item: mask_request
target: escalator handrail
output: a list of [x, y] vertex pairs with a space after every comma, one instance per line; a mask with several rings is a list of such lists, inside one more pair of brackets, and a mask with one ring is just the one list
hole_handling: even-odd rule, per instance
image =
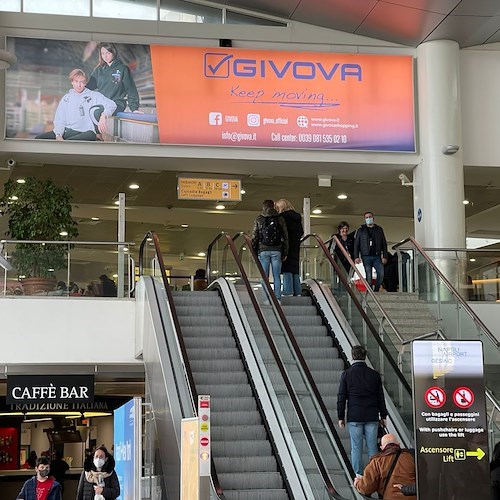
[[355, 474], [349, 459], [330, 415], [308, 366], [304, 358], [301, 350], [287, 320], [282, 308], [279, 304], [274, 293], [271, 288], [268, 277], [265, 274], [261, 264], [252, 246], [251, 238], [244, 232], [242, 235], [248, 247], [254, 261], [254, 263], [257, 267], [261, 276], [262, 281], [265, 285], [267, 290], [267, 294], [273, 302], [276, 311], [285, 330], [285, 332], [293, 348], [295, 355], [308, 382], [316, 400], [319, 405], [322, 415], [328, 426], [330, 432], [336, 441], [337, 447], [352, 478], [354, 478]]
[[[360, 279], [363, 285], [365, 286], [366, 292], [370, 296], [381, 313], [383, 320], [387, 322], [400, 342], [404, 342], [404, 340], [393, 321], [392, 321], [384, 308], [377, 298], [376, 294], [370, 285], [364, 277], [357, 271], [357, 275]], [[352, 258], [345, 248], [341, 243], [336, 235], [333, 235], [330, 239], [325, 242], [325, 246], [332, 241], [338, 246], [351, 266], [351, 269], [356, 270], [356, 265]]]
[[409, 242], [416, 248], [433, 271], [445, 285], [449, 291], [460, 304], [474, 322], [478, 325], [494, 346], [498, 349], [500, 349], [500, 343], [465, 300], [461, 296], [432, 260], [414, 238], [410, 236], [401, 242], [393, 246], [392, 248], [398, 251], [403, 244]]
[[[166, 269], [162, 255], [159, 240], [155, 231], [148, 231], [141, 242], [139, 252], [139, 273], [141, 277], [144, 273], [144, 250], [149, 237], [151, 238], [155, 249], [155, 255], [158, 261], [162, 280], [169, 303], [178, 343], [182, 356], [192, 400], [192, 405], [193, 415], [197, 414], [197, 404], [198, 396], [192, 371], [190, 365], [186, 347], [181, 332], [180, 324], [173, 298], [172, 292], [166, 272]], [[224, 499], [223, 491], [218, 480], [213, 457], [211, 457], [211, 473], [213, 485], [219, 498]]]
[[411, 396], [412, 391], [411, 388], [406, 379], [401, 372], [395, 361], [385, 345], [372, 322], [364, 310], [362, 306], [349, 284], [346, 278], [345, 273], [340, 270], [339, 266], [330, 253], [326, 245], [318, 235], [314, 234], [310, 234], [302, 237], [301, 242], [302, 242], [309, 238], [315, 239], [317, 243], [334, 269], [351, 299], [367, 326], [378, 345], [384, 354], [386, 359], [390, 363], [396, 374], [400, 382]]
[[[331, 482], [327, 469], [322, 459], [311, 432], [290, 380], [273, 338], [257, 301], [233, 240], [229, 235], [226, 235], [227, 242], [240, 272], [241, 277], [253, 306], [276, 363], [284, 382], [289, 396], [300, 423], [306, 439], [313, 455], [325, 486], [330, 497], [339, 500], [343, 500], [342, 496], [338, 494]], [[248, 245], [247, 235], [243, 234]], [[261, 265], [259, 270], [263, 273]], [[250, 249], [252, 250], [250, 241]]]

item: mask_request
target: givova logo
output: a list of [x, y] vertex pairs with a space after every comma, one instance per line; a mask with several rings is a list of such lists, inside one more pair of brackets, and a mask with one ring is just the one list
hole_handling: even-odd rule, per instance
[[313, 80], [320, 76], [329, 81], [336, 77], [342, 81], [351, 78], [362, 82], [362, 69], [359, 64], [347, 63], [334, 63], [327, 65], [320, 62], [304, 61], [295, 61], [289, 60], [278, 64], [273, 59], [257, 59], [235, 58], [234, 54], [222, 53], [204, 53], [204, 75], [208, 78], [228, 78], [232, 75], [247, 78], [274, 76], [282, 80], [287, 74], [298, 80]]

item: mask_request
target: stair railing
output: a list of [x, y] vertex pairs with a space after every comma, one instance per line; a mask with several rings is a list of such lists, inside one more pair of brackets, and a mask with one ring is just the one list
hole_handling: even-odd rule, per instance
[[[145, 254], [151, 241], [154, 248], [154, 258], [155, 264], [159, 269], [161, 279], [163, 283], [168, 300], [179, 348], [182, 356], [186, 377], [190, 391], [193, 415], [197, 415], [197, 406], [198, 396], [184, 340], [182, 334], [180, 324], [176, 310], [170, 285], [161, 251], [159, 240], [155, 231], [148, 231], [141, 242], [139, 252], [139, 272], [140, 276], [144, 275], [145, 267]], [[219, 482], [217, 475], [213, 458], [211, 458], [211, 478], [215, 492], [220, 499], [225, 499], [224, 494]]]

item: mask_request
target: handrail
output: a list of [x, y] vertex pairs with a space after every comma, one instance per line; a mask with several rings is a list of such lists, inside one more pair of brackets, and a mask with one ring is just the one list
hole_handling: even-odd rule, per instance
[[[376, 295], [371, 286], [363, 276], [359, 272], [358, 275], [360, 279], [366, 289], [366, 293], [370, 296], [379, 310], [382, 314], [384, 319], [389, 325], [400, 342], [404, 342], [404, 339], [403, 339], [394, 323], [389, 316], [384, 308], [380, 303], [376, 297]], [[330, 241], [334, 240], [336, 244], [340, 249], [343, 253], [350, 265], [352, 269], [356, 269], [356, 265], [349, 254], [346, 250], [343, 244], [341, 244], [336, 235], [333, 235], [331, 239], [326, 242], [325, 241], [325, 246]]]
[[211, 270], [211, 266], [210, 266], [212, 251], [214, 246], [221, 237], [224, 236], [225, 232], [223, 231], [216, 236], [208, 246], [206, 256], [206, 278], [209, 285], [213, 280], [210, 278], [212, 277]]
[[108, 241], [103, 242], [101, 241], [90, 241], [68, 240], [59, 240], [61, 241], [53, 240], [13, 240], [1, 239], [0, 244], [6, 243], [27, 244], [60, 244], [83, 245], [121, 245], [134, 246], [137, 244], [134, 242], [130, 242], [120, 241], [122, 242]]
[[407, 391], [411, 394], [411, 388], [407, 381], [401, 372], [395, 361], [380, 337], [376, 329], [360, 303], [358, 299], [352, 290], [344, 274], [339, 267], [328, 250], [326, 244], [315, 234], [304, 235], [301, 241], [310, 238], [315, 239], [332, 266], [335, 270], [339, 278], [342, 282], [346, 290], [365, 323], [375, 339], [379, 347], [382, 351], [391, 365], [394, 369], [396, 374], [400, 381]]
[[[286, 387], [295, 411], [297, 415], [307, 441], [315, 460], [324, 483], [330, 496], [339, 500], [343, 498], [337, 492], [332, 484], [327, 470], [324, 464], [307, 422], [292, 385], [285, 367], [275, 343], [253, 291], [247, 275], [237, 251], [233, 240], [229, 235], [225, 235], [229, 246], [239, 270], [244, 284], [258, 319], [268, 343]], [[243, 234], [247, 245], [249, 239], [247, 235]], [[249, 246], [255, 257], [255, 254], [250, 241]], [[276, 307], [277, 301], [272, 291], [270, 296], [274, 297]], [[264, 275], [261, 265], [260, 267], [261, 274]]]
[[268, 295], [273, 302], [276, 311], [291, 343], [295, 354], [305, 375], [315, 397], [321, 409], [322, 415], [326, 422], [330, 431], [334, 438], [339, 450], [352, 478], [354, 478], [355, 474], [351, 464], [336, 430], [327, 408], [320, 393], [295, 337], [289, 325], [288, 321], [271, 288], [268, 277], [265, 274], [261, 264], [252, 246], [250, 237], [245, 233], [242, 234], [248, 247], [261, 276], [262, 280], [266, 287]]
[[450, 292], [460, 304], [475, 323], [483, 330], [485, 334], [495, 347], [500, 348], [500, 343], [490, 331], [465, 300], [460, 295], [449, 281], [430, 258], [425, 252], [421, 246], [416, 242], [414, 238], [410, 236], [401, 242], [393, 246], [393, 249], [397, 250], [406, 243], [410, 242], [420, 253], [436, 275], [440, 278]]
[[[176, 310], [170, 285], [166, 274], [166, 270], [161, 251], [158, 237], [155, 231], [148, 231], [141, 242], [139, 252], [139, 273], [142, 277], [144, 269], [144, 249], [148, 238], [152, 238], [155, 250], [155, 255], [159, 265], [161, 276], [168, 299], [176, 334], [177, 339], [182, 356], [186, 372], [187, 379], [191, 394], [193, 414], [196, 414], [196, 403], [198, 396], [184, 341], [181, 332], [180, 324]], [[218, 480], [214, 462], [212, 457], [211, 462], [211, 474], [214, 487], [219, 498], [224, 499], [223, 491]]]

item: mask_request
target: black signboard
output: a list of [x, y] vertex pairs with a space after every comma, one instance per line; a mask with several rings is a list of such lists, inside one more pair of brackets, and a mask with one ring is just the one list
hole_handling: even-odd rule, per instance
[[418, 499], [447, 500], [451, 498], [455, 500], [464, 500], [490, 498], [490, 481], [488, 455], [488, 442], [483, 363], [482, 343], [478, 341], [414, 341], [413, 345], [413, 374], [416, 456], [418, 491]]
[[48, 404], [53, 403], [92, 403], [94, 398], [94, 375], [11, 375], [7, 377], [7, 391], [6, 400], [7, 404], [35, 404], [44, 403]]

